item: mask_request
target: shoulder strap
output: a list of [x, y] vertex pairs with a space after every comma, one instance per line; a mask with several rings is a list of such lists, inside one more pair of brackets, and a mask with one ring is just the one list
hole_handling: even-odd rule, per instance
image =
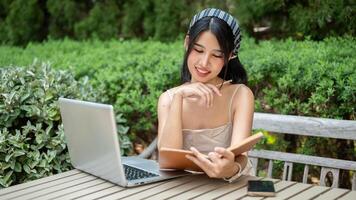
[[232, 118], [232, 103], [235, 95], [238, 90], [241, 86], [243, 84], [241, 84], [237, 86], [233, 93], [231, 97], [229, 108], [229, 122], [231, 122]]

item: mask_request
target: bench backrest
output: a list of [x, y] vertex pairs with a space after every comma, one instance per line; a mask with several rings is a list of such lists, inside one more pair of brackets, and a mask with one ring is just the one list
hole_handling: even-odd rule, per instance
[[[321, 118], [297, 116], [273, 114], [261, 113], [255, 113], [254, 116], [253, 129], [261, 129], [275, 133], [292, 134], [296, 135], [311, 136], [342, 139], [352, 140], [356, 140], [356, 121], [346, 120], [340, 120]], [[306, 184], [310, 165], [319, 166], [321, 167], [320, 181], [320, 185], [325, 185], [325, 179], [329, 171], [333, 176], [333, 182], [331, 187], [338, 187], [340, 169], [349, 170], [354, 171], [352, 182], [352, 190], [356, 190], [356, 162], [352, 161], [305, 155], [298, 154], [264, 150], [251, 150], [249, 153], [249, 157], [254, 165], [255, 174], [257, 171], [258, 159], [261, 158], [269, 160], [267, 176], [272, 179], [273, 160], [279, 160], [284, 162], [283, 180], [292, 180], [293, 163], [300, 163], [305, 164], [303, 178], [303, 182]]]

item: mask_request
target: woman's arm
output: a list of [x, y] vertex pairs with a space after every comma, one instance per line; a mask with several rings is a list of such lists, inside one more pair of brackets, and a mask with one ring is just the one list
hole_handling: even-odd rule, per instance
[[218, 88], [211, 84], [205, 84], [197, 82], [196, 83], [184, 84], [178, 87], [176, 87], [172, 93], [173, 97], [172, 102], [170, 102], [168, 91], [162, 94], [159, 99], [158, 106], [158, 150], [162, 147], [168, 147], [173, 148], [182, 149], [183, 145], [182, 128], [182, 106], [183, 98], [194, 98], [194, 101], [202, 100], [206, 105], [207, 107], [212, 106], [213, 102], [214, 94], [221, 96], [222, 95]]
[[[236, 94], [233, 100], [233, 107], [234, 111], [233, 120], [233, 129], [231, 142], [231, 146], [238, 144], [238, 143], [251, 135], [253, 119], [254, 109], [254, 96], [251, 90], [245, 85], [241, 85]], [[240, 156], [236, 157], [235, 161], [240, 163], [242, 169], [244, 169], [247, 163], [247, 153], [244, 153]]]
[[254, 107], [254, 96], [252, 92], [247, 86], [243, 85], [241, 85], [236, 94], [233, 100], [233, 108], [234, 112], [233, 119], [233, 129], [231, 142], [231, 146], [237, 144], [241, 141], [242, 141], [251, 135], [252, 125], [253, 121]]
[[158, 103], [158, 149], [165, 147], [181, 149], [183, 145], [182, 130], [182, 118], [181, 120], [182, 112], [182, 96], [178, 94], [173, 94], [172, 102], [169, 96], [168, 91], [161, 94]]

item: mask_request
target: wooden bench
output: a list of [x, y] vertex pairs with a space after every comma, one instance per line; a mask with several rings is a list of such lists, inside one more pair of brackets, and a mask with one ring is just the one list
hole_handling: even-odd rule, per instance
[[[259, 113], [254, 113], [253, 130], [260, 129], [275, 133], [292, 134], [302, 136], [310, 136], [341, 139], [356, 140], [356, 121], [346, 120], [340, 120], [321, 118], [286, 115]], [[309, 171], [309, 166], [321, 166], [320, 181], [320, 185], [325, 187], [325, 180], [328, 173], [330, 172], [333, 177], [333, 181], [331, 187], [335, 188], [339, 187], [339, 179], [340, 169], [353, 171], [352, 184], [352, 190], [356, 190], [356, 162], [354, 161], [344, 160], [322, 157], [275, 151], [265, 150], [251, 150], [248, 154], [254, 168], [254, 173], [257, 174], [259, 159], [269, 160], [267, 172], [267, 177], [272, 179], [273, 161], [275, 160], [284, 161], [284, 167], [282, 180], [292, 181], [293, 163], [299, 163], [304, 165], [303, 183], [307, 183], [307, 179]], [[157, 137], [139, 157], [148, 158], [156, 151], [157, 141]]]
[[[253, 129], [263, 129], [270, 132], [309, 136], [352, 140], [356, 140], [356, 121], [327, 119], [323, 118], [308, 117], [285, 115], [259, 113], [255, 113], [253, 127]], [[256, 173], [258, 161], [260, 158], [269, 160], [267, 177], [272, 178], [273, 160], [277, 160], [284, 161], [284, 167], [282, 180], [291, 180], [293, 168], [293, 163], [300, 163], [304, 165], [303, 183], [307, 183], [307, 178], [310, 165], [319, 166], [321, 167], [320, 180], [320, 185], [325, 186], [325, 179], [329, 171], [333, 176], [333, 181], [331, 187], [338, 187], [340, 169], [349, 170], [354, 171], [352, 182], [352, 190], [356, 190], [356, 162], [352, 161], [313, 156], [291, 153], [273, 151], [263, 150], [253, 150], [249, 152], [249, 156], [253, 164], [255, 172]]]

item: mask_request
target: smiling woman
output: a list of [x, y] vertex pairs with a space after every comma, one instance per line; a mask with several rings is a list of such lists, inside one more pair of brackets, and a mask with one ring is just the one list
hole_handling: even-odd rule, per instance
[[[207, 83], [217, 84], [219, 81], [219, 77], [217, 76], [220, 72], [224, 64], [224, 60], [223, 53], [215, 36], [211, 31], [205, 31], [201, 35], [194, 45], [189, 57], [188, 58], [188, 65], [189, 71], [195, 75], [192, 78], [191, 82], [198, 82], [196, 81]], [[189, 36], [187, 36], [187, 44], [189, 39], [188, 40]], [[208, 67], [209, 64], [212, 67]]]
[[[230, 181], [236, 180], [242, 174], [250, 173], [251, 166], [246, 154], [236, 156], [226, 148], [236, 144], [250, 136], [254, 109], [254, 97], [250, 89], [246, 86], [247, 80], [247, 75], [238, 58], [238, 54], [241, 38], [240, 29], [236, 19], [229, 14], [221, 10], [212, 8], [204, 10], [194, 16], [191, 22], [184, 42], [185, 52], [181, 75], [182, 85], [170, 89], [160, 95], [158, 106], [158, 148], [165, 147], [180, 149], [191, 149], [195, 155], [187, 157], [200, 167], [208, 176], [216, 178], [223, 178]], [[208, 158], [201, 153], [208, 154]]]

